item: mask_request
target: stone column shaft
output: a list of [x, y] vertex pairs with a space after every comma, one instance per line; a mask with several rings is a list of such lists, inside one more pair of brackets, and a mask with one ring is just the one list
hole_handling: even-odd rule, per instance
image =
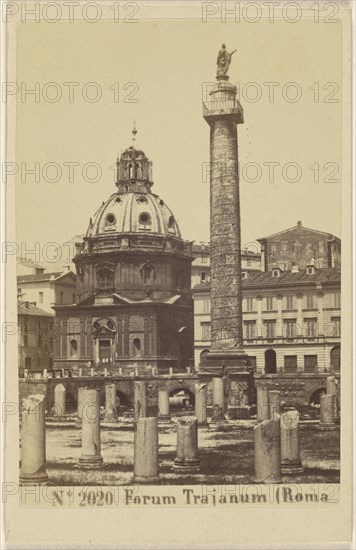
[[320, 396], [320, 420], [319, 429], [324, 430], [332, 430], [336, 429], [335, 422], [335, 401], [336, 397], [334, 394], [328, 395], [330, 394], [325, 394]]
[[281, 470], [283, 474], [290, 474], [301, 473], [303, 469], [300, 457], [299, 430], [299, 414], [297, 410], [289, 410], [281, 415]]
[[105, 415], [104, 420], [107, 422], [113, 422], [117, 419], [116, 406], [116, 386], [113, 382], [109, 384], [106, 384], [105, 389]]
[[239, 184], [238, 169], [238, 155], [236, 123], [233, 115], [230, 119], [226, 116], [221, 119], [217, 118], [210, 124], [211, 162], [210, 190], [211, 196], [211, 222], [210, 227], [211, 237], [210, 246], [211, 276], [212, 285], [211, 292], [211, 351], [218, 351], [225, 349], [234, 349], [237, 345], [242, 346], [242, 312], [241, 303], [242, 299], [241, 280]]
[[66, 411], [66, 405], [65, 400], [66, 390], [63, 384], [59, 384], [55, 387], [54, 394], [54, 416], [61, 416], [65, 415]]
[[198, 457], [198, 422], [196, 417], [186, 416], [188, 417], [179, 417], [177, 420], [177, 457], [174, 466], [177, 469], [192, 469], [196, 470], [200, 468], [200, 463]]
[[270, 418], [273, 418], [273, 414], [280, 414], [281, 410], [280, 403], [280, 392], [277, 390], [270, 390], [269, 393], [269, 400]]
[[21, 442], [21, 463], [20, 482], [25, 484], [38, 483], [46, 483], [48, 479], [46, 468], [46, 457], [45, 450], [46, 444], [45, 421], [45, 396], [36, 394], [24, 399], [22, 403]]
[[268, 388], [259, 386], [257, 389], [257, 421], [264, 421], [270, 419], [269, 391]]
[[280, 420], [278, 415], [275, 415], [274, 419], [267, 420], [259, 423], [254, 427], [254, 449], [255, 471], [255, 481], [263, 483], [279, 483], [281, 480], [281, 472], [280, 459], [281, 455], [280, 444]]
[[165, 388], [159, 388], [158, 399], [159, 414], [159, 418], [162, 420], [166, 420], [170, 419], [169, 400], [169, 391]]
[[337, 382], [335, 377], [333, 376], [329, 376], [326, 380], [326, 394], [331, 395], [335, 395], [335, 401], [334, 399], [335, 406], [334, 417], [337, 418], [338, 416], [338, 395]]
[[146, 382], [142, 381], [134, 381], [134, 409], [135, 421], [140, 417], [146, 417], [147, 413], [147, 403], [146, 386]]
[[80, 466], [84, 468], [96, 468], [101, 467], [103, 460], [101, 455], [100, 434], [100, 413], [99, 390], [91, 388], [83, 387], [82, 390], [82, 400], [83, 404], [82, 411], [82, 454], [78, 461]]
[[207, 417], [207, 385], [204, 383], [199, 383], [195, 385], [195, 414], [197, 418], [198, 422], [198, 426], [208, 426]]
[[158, 443], [158, 421], [157, 417], [139, 417], [135, 423], [134, 440], [134, 470], [133, 483], [154, 483], [159, 481]]
[[213, 387], [213, 416], [212, 414], [214, 420], [224, 420], [225, 406], [224, 383], [224, 378], [220, 377], [215, 377], [212, 379]]

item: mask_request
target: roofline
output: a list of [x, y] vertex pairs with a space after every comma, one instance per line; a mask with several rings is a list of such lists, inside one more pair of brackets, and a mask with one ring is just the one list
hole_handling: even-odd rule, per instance
[[[257, 238], [256, 241], [260, 243], [261, 243], [266, 240], [285, 233], [295, 229], [298, 229], [298, 225], [292, 227], [275, 233], [267, 236], [265, 237]], [[323, 234], [328, 236], [341, 242], [341, 239], [335, 235], [332, 234], [332, 233], [319, 230], [315, 229], [308, 228], [303, 226], [300, 226], [300, 228], [309, 231]]]
[[[281, 287], [291, 287], [296, 288], [298, 285], [303, 286], [312, 286], [323, 285], [321, 286], [336, 284], [341, 284], [341, 278], [337, 280], [321, 281], [316, 280], [308, 281], [291, 281], [283, 283], [284, 282], [279, 281], [274, 285], [262, 283], [255, 283], [251, 282], [250, 284], [245, 284], [246, 278], [243, 282], [242, 287], [243, 290], [247, 288], [254, 288], [264, 290], [277, 289]], [[192, 291], [211, 291], [211, 285], [207, 284], [205, 285], [207, 286], [197, 285], [192, 288]]]

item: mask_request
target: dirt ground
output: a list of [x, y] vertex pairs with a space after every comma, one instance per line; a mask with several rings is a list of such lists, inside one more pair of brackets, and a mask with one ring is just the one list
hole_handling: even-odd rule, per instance
[[[159, 426], [159, 455], [161, 484], [224, 484], [253, 483], [254, 465], [253, 421], [230, 421], [227, 425], [218, 429], [209, 428], [199, 429], [198, 439], [201, 468], [199, 472], [191, 473], [179, 473], [172, 469], [176, 453], [176, 427], [174, 423]], [[83, 470], [78, 467], [78, 459], [81, 454], [81, 429], [67, 424], [47, 426], [46, 434], [47, 471], [51, 482], [55, 484], [121, 485], [130, 483], [133, 475], [133, 427], [131, 423], [101, 426], [101, 453], [105, 462], [100, 470]], [[339, 429], [332, 431], [319, 431], [317, 425], [300, 425], [300, 442], [301, 454], [304, 470], [303, 474], [283, 476], [282, 483], [338, 483], [339, 479], [340, 455], [339, 457], [340, 435]]]

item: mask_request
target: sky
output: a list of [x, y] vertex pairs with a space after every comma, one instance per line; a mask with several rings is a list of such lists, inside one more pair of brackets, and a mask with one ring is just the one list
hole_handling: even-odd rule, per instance
[[[237, 84], [246, 122], [238, 127], [242, 243], [246, 245], [256, 239], [296, 225], [299, 220], [307, 227], [341, 235], [341, 127], [342, 32], [341, 23], [329, 25], [303, 21], [293, 25], [285, 21], [250, 23], [219, 22], [182, 19], [161, 21], [141, 21], [137, 24], [119, 26], [113, 22], [40, 24], [30, 23], [18, 25], [17, 81], [21, 89], [38, 87], [40, 94], [38, 103], [32, 95], [17, 94], [16, 135], [16, 161], [19, 168], [16, 181], [16, 238], [21, 250], [32, 249], [37, 242], [42, 249], [49, 242], [62, 243], [86, 231], [90, 218], [101, 204], [115, 191], [113, 165], [121, 151], [132, 144], [131, 132], [134, 120], [138, 131], [136, 143], [153, 162], [154, 191], [172, 208], [184, 238], [198, 242], [209, 240], [209, 128], [202, 116], [202, 101], [215, 77], [217, 53], [224, 41], [229, 51], [236, 49], [230, 68], [230, 82]], [[25, 172], [39, 162], [40, 180]], [[69, 165], [63, 163], [77, 163], [71, 178]], [[98, 170], [87, 163], [99, 165], [98, 181], [93, 181]], [[99, 101], [88, 101], [100, 92]], [[69, 102], [70, 87], [74, 95]]]

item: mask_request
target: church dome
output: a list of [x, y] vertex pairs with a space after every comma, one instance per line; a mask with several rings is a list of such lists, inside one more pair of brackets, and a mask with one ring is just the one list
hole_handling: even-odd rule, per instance
[[119, 233], [130, 233], [159, 234], [165, 236], [173, 236], [181, 238], [180, 230], [171, 210], [157, 195], [147, 191], [143, 192], [129, 189], [127, 192], [122, 193], [118, 192], [111, 195], [108, 200], [101, 205], [90, 222], [86, 237], [93, 237], [104, 234]]
[[[142, 150], [136, 148], [132, 145], [122, 152], [116, 163], [117, 169], [116, 182], [117, 192], [111, 195], [108, 200], [101, 205], [90, 221], [86, 237], [93, 237], [106, 234], [117, 233], [121, 234], [126, 233], [156, 234], [164, 236], [171, 236], [182, 239], [180, 230], [172, 212], [162, 199], [150, 191], [153, 185], [152, 176], [152, 164]], [[134, 127], [133, 133], [135, 138], [136, 131]]]

